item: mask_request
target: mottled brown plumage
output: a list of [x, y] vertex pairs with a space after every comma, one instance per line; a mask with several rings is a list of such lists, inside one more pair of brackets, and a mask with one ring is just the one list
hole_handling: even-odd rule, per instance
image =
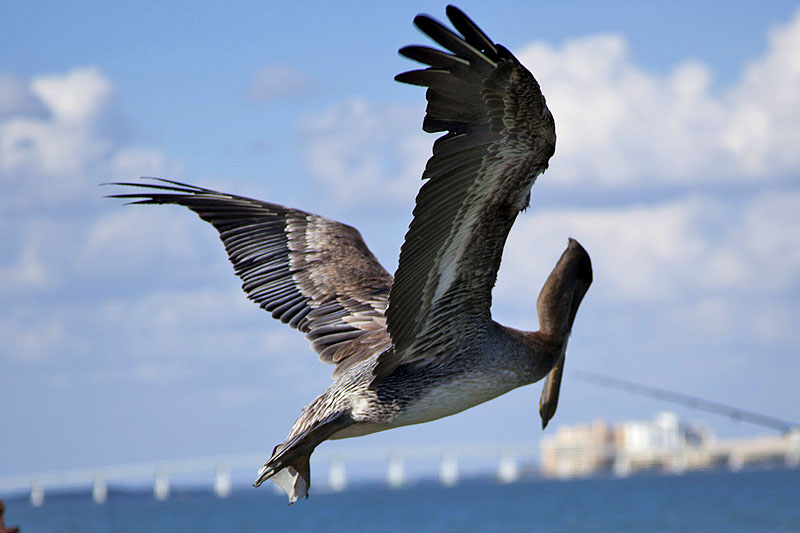
[[138, 204], [176, 204], [186, 206], [216, 228], [247, 296], [278, 319], [305, 333], [323, 362], [336, 364], [334, 378], [359, 361], [391, 346], [384, 318], [392, 279], [366, 246], [358, 230], [350, 226], [295, 209], [168, 180], [158, 179], [161, 184], [123, 183], [119, 185], [153, 189], [161, 192], [119, 194], [114, 197], [135, 199]]
[[467, 31], [462, 38], [423, 14], [414, 19], [419, 28], [453, 54], [418, 46], [402, 48], [399, 53], [431, 66], [397, 75], [396, 80], [426, 86], [428, 104], [423, 125], [426, 132], [447, 131], [434, 144], [433, 153], [422, 176], [428, 180], [418, 194], [413, 219], [404, 242], [387, 313], [387, 322], [395, 350], [381, 355], [377, 372], [383, 376], [402, 363], [424, 364], [453, 355], [452, 342], [468, 342], [485, 334], [490, 322], [491, 291], [497, 274], [505, 241], [518, 213], [529, 204], [529, 192], [537, 175], [545, 170], [555, 147], [555, 125], [535, 79], [505, 47], [494, 44], [462, 13], [450, 5], [448, 15], [456, 27]]
[[546, 169], [555, 147], [555, 125], [536, 80], [505, 47], [493, 42], [458, 9], [449, 5], [446, 13], [460, 35], [423, 14], [414, 19], [418, 27], [446, 50], [417, 46], [402, 48], [400, 53], [429, 67], [397, 75], [398, 81], [425, 86], [428, 104], [422, 128], [428, 132], [446, 132], [435, 141], [400, 257], [394, 280], [379, 264], [354, 228], [299, 210], [171, 181], [121, 184], [150, 189], [116, 196], [144, 203], [185, 205], [218, 230], [247, 296], [282, 321], [305, 333], [324, 362], [336, 364], [331, 386], [308, 405], [260, 471], [256, 485], [270, 478], [284, 488], [292, 501], [307, 495], [310, 484], [309, 457], [323, 440], [356, 436], [451, 415], [516, 388], [547, 377], [540, 404], [543, 427], [555, 412], [567, 344], [578, 307], [592, 281], [591, 261], [585, 250], [572, 238], [544, 285], [537, 303], [540, 331], [526, 332], [502, 326], [491, 319], [491, 296], [506, 239], [518, 213], [528, 205], [533, 181]]

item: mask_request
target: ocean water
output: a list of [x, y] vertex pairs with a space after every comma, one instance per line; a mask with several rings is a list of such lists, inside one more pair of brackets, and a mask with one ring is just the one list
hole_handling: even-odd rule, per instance
[[93, 503], [88, 492], [48, 495], [43, 507], [33, 508], [25, 497], [6, 498], [6, 524], [20, 526], [22, 533], [48, 532], [301, 531], [342, 531], [353, 532], [398, 531], [402, 532], [475, 531], [637, 531], [755, 531], [800, 531], [800, 470], [774, 470], [768, 471], [692, 473], [678, 476], [639, 476], [622, 479], [595, 479], [560, 481], [534, 481], [503, 485], [473, 479], [450, 489], [432, 483], [394, 490], [378, 486], [364, 486], [333, 494], [312, 494], [310, 499], [288, 507], [285, 498], [275, 495], [271, 490], [241, 489], [227, 499], [217, 499], [210, 492], [175, 489], [167, 501], [155, 501], [151, 493], [111, 491], [106, 504]]

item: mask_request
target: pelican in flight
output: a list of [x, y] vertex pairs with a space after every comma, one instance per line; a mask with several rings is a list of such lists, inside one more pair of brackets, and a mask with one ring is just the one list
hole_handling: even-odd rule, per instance
[[324, 440], [354, 437], [452, 415], [520, 387], [546, 378], [539, 406], [543, 428], [555, 412], [568, 340], [579, 305], [593, 280], [589, 254], [572, 238], [543, 286], [537, 301], [539, 331], [522, 331], [496, 324], [490, 314], [491, 298], [506, 238], [519, 212], [528, 206], [531, 187], [554, 153], [556, 137], [553, 119], [534, 76], [502, 45], [493, 43], [475, 23], [453, 5], [445, 9], [455, 32], [424, 14], [413, 19], [418, 28], [444, 49], [408, 45], [399, 53], [428, 67], [396, 75], [396, 81], [427, 87], [427, 107], [422, 129], [428, 133], [445, 132], [434, 142], [394, 278], [382, 267], [353, 227], [301, 210], [167, 180], [116, 184], [149, 189], [114, 196], [145, 204], [177, 204], [189, 208], [216, 228], [247, 296], [275, 318], [304, 333], [323, 362], [335, 365], [332, 384], [308, 405], [258, 473], [256, 486], [270, 479], [285, 489], [291, 503], [309, 494], [311, 453]]

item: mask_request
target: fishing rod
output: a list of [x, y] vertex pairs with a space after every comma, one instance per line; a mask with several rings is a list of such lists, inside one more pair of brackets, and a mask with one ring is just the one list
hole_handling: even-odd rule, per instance
[[738, 421], [742, 421], [778, 430], [787, 433], [795, 428], [800, 428], [800, 424], [794, 423], [771, 416], [704, 399], [686, 394], [592, 372], [578, 370], [573, 372], [576, 378], [582, 381], [639, 395], [653, 398], [724, 416]]

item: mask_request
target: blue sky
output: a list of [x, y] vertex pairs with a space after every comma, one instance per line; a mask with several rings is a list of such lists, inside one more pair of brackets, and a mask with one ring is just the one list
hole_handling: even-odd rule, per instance
[[[126, 207], [101, 195], [117, 192], [98, 183], [150, 175], [169, 177], [313, 211], [355, 225], [387, 269], [393, 270], [432, 138], [420, 132], [424, 91], [392, 82], [393, 75], [414, 66], [395, 53], [404, 44], [426, 42], [410, 22], [419, 11], [443, 18], [444, 5], [435, 2], [304, 4], [293, 2], [108, 3], [82, 2], [7, 3], [0, 24], [0, 222], [0, 293], [5, 304], [0, 315], [0, 474], [259, 450], [267, 454], [286, 434], [299, 409], [328, 385], [331, 368], [319, 363], [301, 334], [276, 323], [244, 298], [213, 230], [180, 208]], [[550, 427], [602, 418], [613, 421], [649, 417], [664, 405], [579, 382], [569, 372], [578, 368], [622, 377], [800, 421], [800, 327], [800, 6], [796, 3], [590, 2], [464, 2], [459, 5], [495, 40], [508, 45], [539, 79], [554, 115], [559, 137], [555, 157], [532, 191], [532, 206], [518, 221], [509, 240], [494, 297], [494, 319], [517, 328], [536, 329], [535, 297], [570, 235], [581, 241], [593, 257], [596, 277], [576, 322], [559, 409]], [[452, 441], [537, 441], [542, 436], [537, 410], [540, 386], [534, 384], [450, 419], [324, 446], [360, 446]], [[760, 434], [763, 430], [679, 409], [690, 420], [707, 420], [719, 436]]]

